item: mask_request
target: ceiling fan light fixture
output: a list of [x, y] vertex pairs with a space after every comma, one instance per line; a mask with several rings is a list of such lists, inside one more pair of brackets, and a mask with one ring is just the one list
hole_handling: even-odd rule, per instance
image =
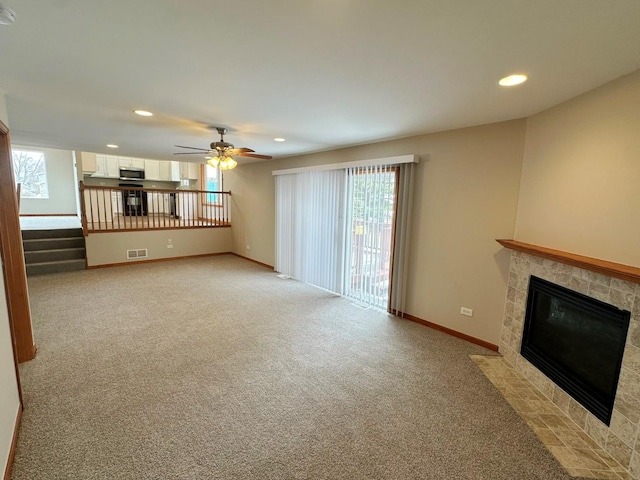
[[230, 170], [234, 169], [237, 165], [237, 163], [233, 158], [229, 157], [223, 157], [219, 164], [219, 168], [222, 170]]
[[213, 157], [210, 157], [207, 161], [207, 162], [211, 167], [215, 168], [219, 165], [220, 161], [220, 158], [217, 156]]

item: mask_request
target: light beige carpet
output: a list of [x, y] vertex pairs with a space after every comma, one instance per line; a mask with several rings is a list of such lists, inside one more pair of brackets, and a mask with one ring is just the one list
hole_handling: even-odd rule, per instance
[[355, 308], [350, 301], [294, 281], [279, 279], [273, 272], [231, 255], [34, 277], [29, 282], [38, 358], [21, 366], [26, 408], [16, 456], [13, 479], [425, 479], [550, 480], [570, 478], [469, 358], [469, 354], [488, 354], [488, 350], [379, 311]]

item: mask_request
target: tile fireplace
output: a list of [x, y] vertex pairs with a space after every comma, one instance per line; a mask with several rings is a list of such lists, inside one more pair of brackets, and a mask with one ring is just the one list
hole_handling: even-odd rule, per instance
[[[625, 467], [633, 478], [640, 479], [640, 284], [624, 280], [532, 254], [514, 250], [511, 256], [507, 295], [499, 350], [507, 362], [534, 385], [550, 400], [576, 423], [593, 441]], [[539, 278], [630, 313], [629, 328], [624, 345], [619, 378], [609, 425], [595, 416], [521, 354], [530, 279], [532, 275]]]

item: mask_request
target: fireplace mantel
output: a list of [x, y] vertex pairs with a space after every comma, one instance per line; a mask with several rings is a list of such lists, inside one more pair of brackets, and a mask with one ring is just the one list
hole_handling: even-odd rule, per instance
[[640, 284], [640, 268], [585, 256], [575, 254], [535, 245], [507, 239], [497, 239], [496, 241], [506, 248], [577, 267], [631, 282]]

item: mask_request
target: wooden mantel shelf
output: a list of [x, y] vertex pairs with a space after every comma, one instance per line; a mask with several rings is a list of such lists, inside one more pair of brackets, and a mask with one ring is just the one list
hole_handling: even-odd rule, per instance
[[507, 239], [497, 239], [496, 241], [506, 248], [555, 261], [613, 277], [640, 284], [640, 268], [585, 256], [578, 255], [549, 248]]

